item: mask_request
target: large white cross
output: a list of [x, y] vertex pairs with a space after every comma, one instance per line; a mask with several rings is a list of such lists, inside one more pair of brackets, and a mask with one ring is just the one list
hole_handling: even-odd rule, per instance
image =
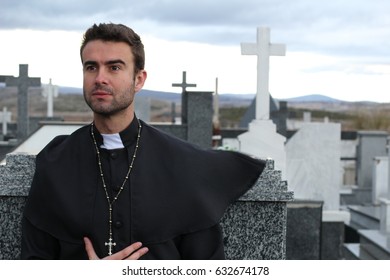
[[286, 52], [286, 46], [283, 44], [270, 44], [270, 29], [267, 27], [258, 27], [257, 30], [257, 43], [241, 43], [241, 55], [257, 55], [257, 83], [256, 106], [256, 119], [268, 120], [270, 115], [269, 81], [269, 66], [270, 56], [284, 56]]

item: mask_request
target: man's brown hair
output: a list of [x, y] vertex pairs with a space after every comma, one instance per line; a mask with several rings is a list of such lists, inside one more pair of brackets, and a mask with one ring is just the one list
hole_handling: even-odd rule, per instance
[[144, 46], [139, 35], [130, 28], [122, 24], [105, 23], [101, 23], [98, 25], [95, 24], [87, 30], [84, 34], [82, 42], [80, 49], [80, 55], [82, 60], [82, 53], [84, 49], [88, 42], [95, 40], [100, 40], [108, 42], [123, 42], [129, 45], [131, 49], [132, 53], [134, 57], [135, 73], [139, 71], [144, 69], [145, 63], [145, 57]]

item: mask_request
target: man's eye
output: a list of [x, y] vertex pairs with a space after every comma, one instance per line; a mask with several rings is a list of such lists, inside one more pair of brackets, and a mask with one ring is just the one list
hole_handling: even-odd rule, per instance
[[96, 70], [96, 66], [91, 65], [87, 65], [85, 68], [86, 71], [95, 71]]
[[116, 71], [120, 70], [120, 67], [116, 65], [112, 66], [111, 65], [111, 69], [114, 71]]

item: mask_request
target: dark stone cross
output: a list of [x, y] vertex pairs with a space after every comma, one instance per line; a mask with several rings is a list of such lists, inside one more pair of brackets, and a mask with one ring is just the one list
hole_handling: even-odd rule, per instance
[[7, 76], [0, 76], [0, 82], [4, 82], [7, 87], [11, 87], [14, 86], [18, 88], [18, 94], [17, 103], [18, 107], [17, 126], [17, 136], [19, 140], [26, 139], [29, 134], [29, 127], [28, 104], [28, 88], [34, 86], [38, 87], [41, 86], [41, 79], [28, 77], [28, 64], [19, 64], [19, 77]]
[[182, 83], [174, 83], [173, 82], [172, 87], [181, 87], [182, 89], [182, 93], [186, 92], [186, 88], [189, 87], [196, 87], [196, 84], [187, 84], [186, 77], [186, 71], [183, 71], [182, 76], [183, 74], [182, 79]]
[[186, 124], [187, 122], [187, 89], [185, 88], [190, 87], [196, 87], [196, 84], [188, 84], [186, 80], [186, 71], [183, 71], [182, 78], [182, 82], [180, 83], [174, 83], [173, 82], [172, 87], [181, 87], [182, 89], [182, 95], [181, 108], [182, 106], [181, 112], [182, 120], [182, 124]]

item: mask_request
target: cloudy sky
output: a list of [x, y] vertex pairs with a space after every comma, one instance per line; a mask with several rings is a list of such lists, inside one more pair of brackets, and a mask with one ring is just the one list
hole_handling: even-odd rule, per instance
[[181, 81], [182, 71], [187, 71], [187, 82], [196, 83], [198, 90], [215, 90], [215, 77], [219, 77], [219, 93], [256, 93], [256, 58], [252, 56], [242, 56], [240, 46], [241, 42], [256, 42], [256, 27], [266, 26], [271, 29], [271, 43], [285, 43], [287, 51], [285, 57], [271, 57], [270, 82], [270, 93], [277, 98], [286, 98], [311, 94], [321, 94], [348, 101], [365, 100], [390, 103], [390, 0], [196, 0], [149, 0], [145, 1], [115, 0], [69, 0], [65, 1], [41, 0], [2, 0], [0, 12], [0, 75], [18, 75], [18, 64], [29, 63], [29, 76], [39, 76], [45, 84], [51, 78], [56, 85], [82, 87], [82, 78], [79, 49], [83, 32], [94, 23], [105, 22], [123, 23], [133, 28], [141, 36], [146, 48], [146, 68], [149, 74], [145, 89], [180, 92], [179, 88], [172, 88], [172, 83]]

